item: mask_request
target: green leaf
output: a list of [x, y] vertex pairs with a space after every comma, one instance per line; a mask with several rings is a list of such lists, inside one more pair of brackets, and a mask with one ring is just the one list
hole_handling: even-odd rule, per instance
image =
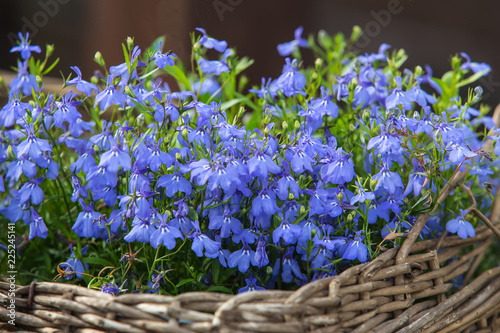
[[485, 70], [474, 74], [463, 80], [456, 85], [457, 88], [468, 85], [478, 80], [488, 72], [489, 71]]
[[177, 65], [171, 66], [166, 65], [168, 66], [165, 66], [164, 70], [178, 81], [178, 83], [179, 83], [185, 87], [182, 88], [192, 91], [192, 89], [189, 81], [184, 73]]
[[187, 278], [189, 279], [184, 279], [179, 282], [176, 286], [176, 288], [177, 288], [188, 283], [193, 283], [196, 281], [192, 278]]
[[112, 266], [114, 265], [110, 262], [104, 259], [95, 257], [85, 257], [81, 259], [83, 260], [82, 261], [86, 263], [98, 265], [107, 266]]
[[205, 291], [212, 292], [220, 292], [228, 294], [233, 294], [232, 290], [228, 288], [221, 286], [211, 286]]
[[238, 98], [227, 101], [221, 104], [221, 109], [223, 110], [228, 109], [237, 104], [245, 101], [249, 99], [245, 97], [241, 98]]
[[243, 57], [234, 68], [234, 72], [236, 75], [240, 73], [250, 66], [254, 63], [254, 60], [247, 57]]
[[213, 282], [216, 284], [220, 283], [219, 282], [219, 281], [220, 264], [218, 260], [212, 260], [211, 267], [212, 265], [212, 270], [211, 270]]

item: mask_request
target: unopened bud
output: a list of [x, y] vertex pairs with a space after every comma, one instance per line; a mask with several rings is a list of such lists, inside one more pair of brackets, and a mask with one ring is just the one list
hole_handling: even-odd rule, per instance
[[99, 82], [99, 80], [96, 76], [92, 76], [90, 80], [90, 81], [92, 84], [96, 84], [96, 86]]
[[420, 120], [420, 113], [418, 111], [414, 111], [413, 118], [416, 120]]
[[171, 211], [170, 210], [166, 210], [164, 214], [169, 219], [173, 216]]
[[299, 214], [301, 215], [305, 213], [306, 212], [306, 208], [303, 206], [301, 206], [299, 210]]
[[133, 38], [129, 37], [127, 37], [127, 46], [129, 50], [132, 50], [134, 46], [134, 42]]
[[481, 98], [483, 94], [483, 90], [482, 87], [478, 86], [477, 85], [474, 89], [474, 96], [472, 101], [471, 104], [474, 104], [478, 102]]
[[271, 275], [273, 272], [273, 268], [269, 265], [267, 266], [266, 267], [266, 275]]
[[419, 77], [420, 76], [422, 75], [423, 71], [422, 67], [420, 66], [416, 66], [415, 71], [415, 76]]
[[377, 186], [378, 181], [375, 179], [371, 179], [371, 187], [372, 189], [375, 188], [376, 184]]
[[246, 111], [244, 106], [240, 106], [237, 116], [239, 118], [240, 118], [244, 115]]
[[285, 121], [282, 122], [282, 127], [283, 131], [286, 131], [288, 128], [288, 123]]
[[97, 64], [101, 66], [105, 66], [105, 63], [101, 53], [98, 51], [95, 53], [94, 60]]
[[188, 141], [188, 132], [187, 128], [185, 128], [183, 129], [181, 134], [183, 139], [186, 141]]
[[293, 193], [289, 193], [288, 197], [288, 201], [289, 199], [290, 201], [295, 199], [295, 197]]
[[352, 124], [349, 124], [349, 129], [351, 133], [355, 131], [356, 128], [354, 124], [350, 123]]
[[356, 41], [360, 38], [363, 33], [363, 31], [360, 26], [356, 25], [353, 28], [352, 32], [351, 37], [350, 36], [351, 41]]
[[178, 161], [182, 161], [182, 157], [180, 153], [177, 152], [175, 155], [176, 160]]
[[301, 128], [301, 125], [299, 121], [297, 119], [294, 124], [295, 129], [297, 130]]
[[126, 94], [130, 96], [134, 96], [134, 92], [132, 90], [129, 85], [126, 85], [124, 90]]
[[202, 47], [201, 46], [197, 41], [196, 43], [194, 43], [193, 47], [192, 47], [194, 51], [198, 50]]
[[354, 217], [350, 214], [349, 213], [346, 219], [348, 223], [351, 222], [352, 222], [353, 218]]
[[142, 113], [138, 115], [136, 119], [136, 122], [139, 127], [143, 125], [144, 123], [144, 114]]
[[37, 75], [36, 77], [36, 81], [39, 86], [43, 85], [42, 84], [42, 77], [41, 77]]
[[29, 100], [29, 103], [32, 108], [36, 108], [37, 106], [35, 101], [33, 100]]
[[47, 44], [46, 47], [46, 56], [47, 58], [51, 56], [53, 53], [55, 48], [53, 44]]
[[311, 238], [314, 238], [317, 233], [317, 231], [315, 228], [311, 230]]
[[323, 62], [322, 58], [317, 58], [315, 61], [315, 65], [316, 69], [319, 69], [323, 64]]

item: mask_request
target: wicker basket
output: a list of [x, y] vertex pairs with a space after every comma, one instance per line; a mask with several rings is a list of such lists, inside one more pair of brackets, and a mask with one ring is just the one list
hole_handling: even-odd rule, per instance
[[[500, 266], [489, 270], [470, 281], [486, 251], [496, 237], [500, 237], [500, 186], [490, 212], [491, 221], [473, 206], [469, 208], [485, 225], [476, 228], [476, 237], [465, 239], [445, 234], [439, 239], [415, 242], [430, 216], [426, 214], [420, 216], [401, 247], [387, 250], [371, 262], [352, 267], [337, 276], [314, 281], [295, 291], [257, 291], [234, 295], [215, 293], [191, 292], [174, 297], [149, 294], [128, 294], [115, 297], [101, 292], [69, 284], [34, 282], [29, 286], [16, 286], [16, 326], [39, 332], [135, 332], [285, 332], [358, 332], [474, 332], [479, 333], [500, 332]], [[7, 310], [9, 283], [0, 282], [0, 319], [6, 323], [9, 319]], [[439, 204], [458, 186], [466, 187], [461, 183], [468, 171], [457, 173], [448, 186], [440, 192]], [[463, 287], [455, 289], [452, 280], [463, 275]], [[494, 117], [497, 127], [500, 122], [500, 105], [495, 111]], [[484, 146], [486, 151], [491, 150], [491, 141]], [[13, 328], [7, 324], [0, 329]]]

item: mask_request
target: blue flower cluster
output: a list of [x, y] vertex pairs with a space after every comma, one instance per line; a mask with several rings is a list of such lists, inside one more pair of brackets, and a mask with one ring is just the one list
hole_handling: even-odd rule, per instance
[[[129, 46], [125, 63], [109, 68], [107, 77], [85, 81], [79, 68], [71, 67], [77, 76], [65, 82], [72, 91], [58, 95], [42, 93], [42, 82], [27, 71], [31, 52], [41, 53], [39, 46], [30, 46], [27, 34], [11, 51], [21, 53], [17, 78], [10, 83], [9, 101], [0, 111], [0, 188], [3, 194], [0, 211], [10, 222], [22, 221], [29, 226], [29, 239], [47, 237], [52, 217], [46, 211], [56, 199], [59, 211], [65, 205], [72, 232], [81, 238], [102, 239], [110, 245], [121, 240], [176, 252], [184, 245], [196, 257], [242, 272], [247, 285], [239, 291], [257, 290], [283, 283], [304, 284], [312, 280], [335, 274], [350, 262], [366, 262], [377, 253], [372, 240], [383, 239], [392, 230], [409, 230], [419, 213], [430, 211], [438, 190], [444, 187], [455, 171], [469, 168], [471, 183], [498, 185], [490, 155], [482, 149], [484, 138], [475, 134], [475, 128], [480, 125], [498, 133], [489, 117], [472, 106], [473, 96], [463, 103], [454, 95], [457, 82], [468, 83], [470, 71], [476, 79], [490, 72], [489, 66], [472, 62], [464, 53], [449, 80], [433, 78], [430, 69], [398, 70], [405, 56], [399, 53], [389, 56], [389, 45], [383, 44], [377, 53], [355, 56], [346, 52], [330, 65], [319, 59], [315, 71], [303, 70], [301, 60], [286, 58], [281, 75], [275, 79], [262, 79], [262, 87], [251, 89], [248, 95], [240, 94], [228, 105], [221, 95], [243, 66], [227, 43], [208, 36], [200, 27], [194, 57], [199, 75], [187, 76], [175, 64], [176, 55], [171, 51], [163, 53], [161, 41], [144, 54], [138, 47]], [[474, 229], [463, 210], [458, 216], [453, 213], [464, 207], [456, 200], [440, 213], [441, 218], [449, 220], [445, 229], [464, 238], [475, 236]], [[315, 50], [319, 47], [303, 39], [300, 27], [293, 41], [278, 45], [279, 54], [286, 56], [299, 52], [299, 47]], [[241, 125], [246, 118], [242, 111], [234, 112], [234, 106], [245, 102], [259, 114], [261, 126], [249, 129]], [[152, 75], [159, 67], [178, 79], [180, 91], [173, 92], [167, 84]], [[64, 267], [78, 277], [88, 267], [77, 260], [71, 247], [71, 256]], [[70, 207], [81, 207], [73, 221]], [[86, 121], [83, 110], [91, 110], [92, 118]], [[112, 113], [107, 121], [95, 115]], [[430, 226], [422, 233], [429, 234], [437, 229]], [[500, 144], [496, 144], [495, 154], [500, 156]], [[481, 202], [486, 207], [490, 199], [486, 196]], [[425, 91], [426, 86], [434, 89], [433, 94]], [[219, 56], [209, 61], [207, 54]]]

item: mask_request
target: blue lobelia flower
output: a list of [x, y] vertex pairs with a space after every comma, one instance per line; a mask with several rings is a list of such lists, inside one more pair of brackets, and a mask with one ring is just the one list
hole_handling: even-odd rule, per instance
[[266, 154], [260, 150], [257, 150], [254, 154], [248, 161], [247, 166], [248, 164], [248, 170], [251, 176], [258, 177], [262, 179], [267, 179], [269, 172], [275, 174], [280, 172], [281, 168], [273, 161], [272, 157]]
[[190, 222], [194, 228], [194, 232], [186, 236], [193, 240], [192, 247], [191, 247], [198, 257], [203, 257], [204, 251], [207, 256], [216, 258], [218, 256], [218, 252], [222, 244], [211, 239], [206, 235], [201, 232], [198, 219], [197, 220]]
[[301, 26], [295, 30], [294, 35], [294, 40], [284, 43], [278, 45], [277, 48], [278, 51], [281, 56], [287, 56], [291, 54], [294, 50], [295, 49], [299, 47], [305, 47], [303, 48], [309, 47], [309, 43], [304, 39], [301, 37], [303, 32], [303, 27]]
[[20, 52], [21, 57], [24, 61], [25, 60], [29, 59], [31, 56], [31, 52], [41, 53], [41, 48], [37, 45], [30, 45], [29, 35], [28, 31], [24, 37], [21, 32], [17, 32], [20, 40], [20, 45], [12, 47], [10, 51], [10, 53], [16, 52]]
[[257, 217], [263, 215], [270, 216], [276, 213], [279, 209], [276, 203], [276, 195], [273, 190], [267, 189], [262, 189], [252, 202], [252, 206], [251, 211], [252, 215]]
[[[70, 274], [66, 274], [65, 277], [67, 279], [72, 279], [75, 275], [79, 278], [83, 278], [83, 274], [88, 268], [88, 263], [83, 263], [78, 259], [76, 257], [74, 253], [74, 249], [72, 243], [70, 246], [71, 254], [69, 258], [65, 262], [60, 265], [61, 268], [65, 268], [66, 273], [72, 273]], [[81, 249], [81, 257], [85, 254], [89, 246], [86, 246]]]
[[461, 52], [460, 55], [466, 59], [466, 62], [461, 65], [460, 69], [463, 70], [471, 69], [474, 73], [477, 73], [484, 72], [483, 76], [487, 76], [490, 72], [491, 68], [488, 64], [484, 63], [471, 62], [471, 60], [467, 53]]
[[221, 230], [220, 237], [223, 238], [227, 238], [231, 235], [231, 231], [235, 234], [240, 234], [242, 230], [241, 222], [237, 218], [233, 217], [228, 205], [226, 204], [224, 208], [223, 214], [218, 214], [210, 218], [209, 229], [216, 230]]
[[296, 59], [290, 60], [290, 58], [286, 58], [286, 63], [283, 68], [283, 71], [280, 77], [277, 79], [275, 84], [278, 90], [281, 90], [285, 96], [289, 97], [297, 94], [301, 94], [305, 95], [304, 89], [306, 81], [305, 77], [302, 73], [298, 72], [298, 60]]
[[83, 209], [79, 214], [74, 225], [73, 225], [72, 229], [78, 236], [92, 238], [90, 237], [98, 238], [101, 233], [101, 229], [94, 222], [98, 220], [101, 215], [93, 209], [94, 203], [92, 202], [87, 206], [84, 200], [80, 198], [79, 202]]
[[15, 91], [9, 91], [9, 100], [7, 104], [0, 110], [0, 126], [7, 128], [13, 125], [17, 120], [18, 124], [20, 119], [25, 118], [27, 111], [32, 109], [31, 105], [28, 103], [21, 102], [17, 92]]
[[356, 185], [358, 189], [358, 194], [352, 197], [351, 196], [350, 203], [352, 205], [354, 205], [359, 202], [359, 203], [363, 203], [367, 200], [372, 200], [376, 199], [374, 193], [365, 191], [363, 185], [357, 181], [356, 180]]
[[185, 178], [181, 172], [175, 172], [174, 174], [170, 174], [162, 176], [158, 179], [156, 186], [165, 188], [165, 194], [169, 197], [171, 197], [178, 192], [182, 192], [186, 194], [186, 195], [190, 195], [192, 190], [192, 186], [190, 182]]
[[64, 130], [65, 130], [63, 123], [64, 121], [69, 125], [73, 125], [82, 115], [77, 111], [76, 107], [82, 103], [79, 101], [73, 101], [73, 98], [77, 95], [70, 91], [61, 97], [61, 102], [55, 101], [56, 109], [53, 114], [54, 125]]
[[289, 223], [289, 221], [285, 220], [280, 212], [280, 216], [282, 219], [280, 226], [276, 228], [273, 232], [273, 242], [278, 245], [282, 239], [285, 245], [295, 244], [302, 233], [302, 227], [298, 225]]
[[130, 242], [137, 241], [143, 243], [149, 243], [152, 235], [155, 230], [153, 223], [149, 218], [141, 219], [136, 216], [132, 223], [133, 227], [131, 231], [124, 237], [124, 240], [130, 243]]
[[98, 87], [94, 84], [86, 81], [82, 79], [82, 74], [80, 69], [76, 66], [71, 66], [73, 67], [70, 67], [77, 75], [78, 76], [70, 80], [66, 81], [66, 85], [76, 85], [77, 90], [84, 93], [88, 96], [92, 95], [92, 91], [96, 92], [97, 94], [98, 90]]
[[159, 221], [158, 229], [157, 229], [151, 234], [150, 241], [151, 245], [155, 248], [158, 248], [159, 245], [163, 244], [170, 250], [174, 248], [176, 244], [175, 238], [183, 238], [182, 234], [177, 227], [168, 224], [167, 218], [165, 214], [155, 214]]
[[300, 282], [307, 281], [307, 277], [301, 271], [298, 262], [293, 258], [294, 248], [295, 247], [291, 246], [286, 249], [282, 262], [280, 258], [277, 259], [273, 268], [273, 276], [277, 276], [281, 269], [281, 276], [284, 282], [289, 283], [293, 281], [293, 275], [298, 278]]
[[225, 51], [227, 47], [227, 42], [225, 41], [220, 41], [213, 38], [207, 36], [206, 31], [202, 28], [197, 28], [194, 30], [196, 30], [202, 33], [204, 35], [199, 39], [198, 43], [204, 47], [208, 49], [214, 49], [221, 53]]
[[255, 258], [256, 253], [252, 250], [248, 244], [244, 240], [242, 249], [233, 252], [229, 257], [228, 262], [228, 266], [232, 268], [237, 266], [239, 271], [242, 273], [246, 273], [250, 266], [250, 262], [253, 266], [257, 266], [257, 262]]
[[427, 106], [428, 102], [430, 104], [435, 104], [437, 101], [434, 97], [426, 92], [420, 88], [420, 84], [423, 80], [421, 78], [417, 78], [417, 84], [407, 92], [407, 97], [408, 97], [410, 101], [414, 101], [415, 102], [422, 107]]
[[466, 210], [460, 209], [460, 217], [451, 220], [447, 222], [446, 226], [446, 230], [451, 233], [458, 233], [459, 238], [465, 239], [469, 237], [475, 237], [475, 231], [473, 225], [469, 222], [465, 220], [465, 215], [469, 212]]
[[229, 66], [225, 60], [234, 53], [232, 49], [226, 49], [222, 55], [220, 60], [207, 60], [201, 57], [198, 60], [198, 64], [200, 71], [207, 75], [214, 75], [218, 76], [223, 73], [231, 70]]
[[258, 280], [251, 274], [249, 278], [245, 278], [246, 286], [239, 289], [237, 293], [241, 293], [251, 291], [265, 290], [266, 289], [258, 285]]
[[124, 109], [127, 97], [121, 92], [117, 90], [115, 84], [113, 84], [114, 75], [109, 75], [107, 81], [107, 87], [96, 96], [95, 101], [94, 108], [98, 105], [100, 110], [103, 111], [113, 104], [121, 106]]
[[[36, 174], [37, 171], [36, 164], [29, 160], [27, 156], [25, 156], [12, 161], [9, 165], [7, 169], [6, 178], [10, 179], [13, 178], [17, 183], [22, 173], [28, 178], [33, 178]], [[15, 153], [17, 148], [12, 147]]]
[[404, 111], [410, 110], [412, 108], [412, 104], [407, 94], [409, 93], [402, 91], [401, 86], [401, 77], [397, 76], [399, 77], [394, 77], [397, 86], [392, 93], [386, 99], [385, 104], [387, 109], [393, 109], [398, 107], [402, 105]]
[[155, 54], [150, 58], [155, 60], [156, 67], [157, 66], [162, 69], [166, 67], [166, 65], [173, 66], [174, 64], [174, 59], [172, 58], [177, 58], [177, 57], [173, 52], [169, 51], [166, 53], [162, 53], [162, 41], [159, 41], [157, 45], [155, 45]]
[[21, 187], [18, 192], [19, 200], [20, 200], [19, 204], [23, 204], [31, 198], [32, 205], [37, 205], [41, 203], [43, 199], [44, 195], [43, 190], [38, 185], [43, 181], [44, 177], [39, 177], [41, 178], [32, 179]]
[[29, 227], [29, 240], [31, 240], [35, 237], [46, 238], [48, 234], [48, 230], [44, 222], [42, 217], [37, 213], [33, 207], [30, 208], [31, 216]]
[[128, 146], [125, 144], [120, 144], [120, 142], [113, 137], [109, 137], [111, 145], [111, 149], [108, 151], [102, 154], [98, 167], [102, 167], [106, 168], [108, 172], [116, 173], [121, 166], [126, 172], [131, 169], [131, 158], [128, 152]]
[[81, 171], [86, 174], [88, 173], [91, 168], [96, 166], [96, 162], [93, 156], [95, 152], [93, 148], [93, 144], [86, 141], [85, 139], [84, 148], [80, 152], [76, 151], [79, 155], [78, 159], [70, 165], [70, 171], [77, 173]]
[[467, 158], [472, 158], [478, 156], [475, 152], [471, 151], [469, 148], [462, 144], [451, 144], [445, 149], [450, 151], [449, 158], [449, 160], [455, 163], [459, 163], [464, 161]]
[[382, 187], [387, 191], [387, 193], [391, 194], [396, 192], [396, 188], [405, 188], [402, 182], [401, 177], [398, 173], [390, 171], [390, 167], [392, 163], [390, 160], [386, 159], [383, 162], [383, 163], [379, 173], [375, 174], [372, 178], [374, 180], [378, 180], [374, 190], [375, 191]]
[[121, 293], [122, 291], [116, 284], [111, 282], [106, 282], [108, 283], [104, 283], [101, 288], [101, 292], [115, 296]]
[[342, 256], [343, 259], [352, 260], [358, 259], [361, 262], [366, 262], [368, 259], [368, 250], [366, 246], [362, 241], [364, 238], [364, 236], [360, 234], [365, 230], [361, 230], [355, 233], [354, 240], [348, 240], [346, 249]]
[[32, 95], [32, 89], [36, 93], [40, 89], [37, 83], [35, 76], [30, 74], [28, 70], [28, 62], [26, 61], [22, 62], [18, 60], [18, 76], [11, 80], [9, 86], [10, 90], [16, 92], [21, 89], [23, 95], [28, 96]]
[[313, 108], [315, 109], [323, 115], [328, 115], [334, 118], [338, 118], [339, 109], [336, 103], [332, 101], [334, 95], [330, 95], [330, 89], [323, 86], [321, 86], [321, 97], [311, 102]]
[[3, 176], [4, 175], [0, 175], [0, 192], [5, 192], [5, 188]]
[[274, 81], [270, 78], [266, 81], [267, 80], [263, 77], [262, 76], [261, 83], [262, 81], [261, 88], [259, 89], [249, 89], [250, 94], [251, 93], [256, 93], [259, 98], [266, 99], [266, 96], [270, 96], [268, 98], [274, 99], [277, 95], [277, 88]]
[[384, 129], [380, 135], [375, 137], [371, 138], [367, 146], [368, 151], [369, 150], [376, 147], [376, 154], [383, 154], [389, 152], [396, 153], [399, 149], [401, 144], [400, 140], [396, 134], [389, 133], [387, 129]]
[[293, 194], [294, 198], [299, 198], [299, 197], [302, 193], [301, 189], [296, 182], [295, 178], [288, 174], [283, 174], [283, 177], [278, 181], [278, 185], [277, 194], [281, 201], [288, 199], [289, 193]]
[[266, 243], [262, 234], [261, 234], [257, 243], [257, 247], [255, 253], [255, 260], [257, 264], [257, 267], [262, 267], [266, 266], [269, 262], [268, 254], [265, 247], [266, 247]]
[[71, 199], [72, 202], [76, 202], [81, 197], [86, 198], [88, 197], [88, 193], [85, 189], [85, 188], [80, 185], [80, 181], [79, 180], [76, 176], [72, 174], [71, 176], [72, 178], [73, 191]]
[[29, 127], [25, 129], [28, 134], [26, 140], [22, 141], [17, 147], [18, 158], [28, 155], [27, 156], [33, 159], [35, 159], [41, 156], [42, 152], [48, 152], [52, 151], [50, 145], [46, 140], [35, 137], [34, 131], [33, 124], [29, 124]]

